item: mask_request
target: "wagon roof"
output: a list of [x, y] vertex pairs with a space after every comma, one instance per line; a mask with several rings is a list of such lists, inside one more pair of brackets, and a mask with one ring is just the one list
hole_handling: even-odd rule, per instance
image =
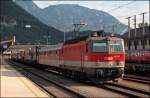
[[49, 51], [62, 49], [63, 45], [63, 43], [59, 43], [61, 44], [52, 45], [44, 46], [39, 48], [39, 52]]

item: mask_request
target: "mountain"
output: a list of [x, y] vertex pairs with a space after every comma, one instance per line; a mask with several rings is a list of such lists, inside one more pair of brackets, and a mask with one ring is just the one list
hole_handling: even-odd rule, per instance
[[25, 10], [12, 1], [10, 0], [1, 0], [0, 3], [0, 13], [1, 11], [0, 18], [0, 23], [1, 27], [0, 31], [0, 35], [2, 38], [3, 39], [7, 39], [13, 36], [14, 34], [16, 37], [16, 41], [19, 43], [27, 43], [34, 44], [38, 41], [40, 40], [41, 43], [44, 44], [46, 43], [46, 39], [42, 36], [51, 36], [49, 43], [54, 44], [55, 44], [62, 41], [63, 35], [64, 34], [60, 31], [54, 28], [55, 27], [48, 26], [42, 23], [39, 19], [35, 18], [32, 14], [29, 13]]
[[62, 31], [69, 31], [73, 30], [74, 27], [73, 24], [78, 23], [79, 23], [83, 22], [87, 24], [87, 25], [82, 28], [81, 30], [100, 30], [104, 29], [105, 32], [111, 32], [121, 34], [127, 27], [127, 26], [119, 22], [116, 18], [109, 14], [103, 11], [95, 10], [96, 9], [91, 9], [77, 5], [70, 4], [66, 4], [52, 5], [46, 8], [42, 9], [38, 8], [32, 1], [22, 1], [20, 0], [16, 2], [16, 3], [25, 9], [30, 13], [36, 17], [40, 20], [45, 24], [51, 26], [52, 26]]
[[41, 20], [43, 19], [41, 17], [43, 13], [42, 9], [41, 9], [35, 4], [31, 1], [29, 0], [23, 1], [25, 0], [21, 1], [23, 0], [17, 0], [19, 1], [15, 1], [15, 3], [24, 9], [32, 15], [35, 16], [39, 16], [38, 19]]

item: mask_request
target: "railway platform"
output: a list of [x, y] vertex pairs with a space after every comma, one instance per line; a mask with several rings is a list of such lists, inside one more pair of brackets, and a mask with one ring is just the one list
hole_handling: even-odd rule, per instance
[[16, 98], [16, 97], [20, 98], [24, 97], [37, 98], [44, 98], [53, 97], [51, 96], [50, 96], [34, 83], [28, 79], [20, 73], [10, 65], [8, 65], [4, 60], [3, 62], [1, 58], [0, 75], [0, 89], [1, 87], [0, 93], [0, 97], [3, 98], [3, 97], [6, 98], [11, 97]]

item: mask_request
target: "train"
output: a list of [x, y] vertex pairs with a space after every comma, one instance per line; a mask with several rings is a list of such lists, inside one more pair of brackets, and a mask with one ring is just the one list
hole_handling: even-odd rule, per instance
[[90, 35], [82, 37], [77, 37], [76, 39], [68, 40], [64, 43], [56, 44], [58, 45], [40, 46], [35, 46], [25, 49], [23, 49], [12, 51], [11, 56], [11, 60], [17, 61], [25, 63], [32, 64], [41, 68], [47, 69], [48, 70], [52, 70], [62, 75], [75, 78], [75, 79], [86, 80], [103, 82], [112, 81], [114, 82], [119, 80], [123, 77], [124, 73], [125, 61], [125, 56], [124, 39], [113, 36], [103, 35], [102, 33], [97, 31], [98, 32], [94, 32], [90, 33]]
[[136, 64], [141, 63], [146, 64], [150, 64], [150, 50], [146, 49], [141, 49], [139, 50], [126, 50], [126, 62], [129, 63], [138, 63]]
[[150, 69], [150, 50], [148, 49], [140, 49], [138, 50], [126, 50], [126, 61], [125, 72], [129, 74], [138, 74], [145, 75], [149, 75]]
[[122, 38], [124, 38], [125, 46], [126, 60], [125, 73], [128, 72], [128, 74], [135, 74], [139, 73], [137, 74], [142, 75], [144, 76], [149, 74], [150, 72], [150, 36], [149, 38], [150, 34], [149, 31], [150, 26], [145, 26], [144, 28], [142, 27], [136, 28], [136, 31], [135, 29], [131, 29], [129, 34], [129, 32], [127, 32], [122, 35]]

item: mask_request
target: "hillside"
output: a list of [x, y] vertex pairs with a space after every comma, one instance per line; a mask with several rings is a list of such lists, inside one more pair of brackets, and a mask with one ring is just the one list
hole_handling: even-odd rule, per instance
[[73, 24], [76, 23], [85, 22], [87, 25], [83, 28], [80, 30], [103, 30], [103, 28], [105, 32], [112, 32], [120, 34], [121, 33], [127, 28], [127, 26], [119, 22], [116, 18], [105, 12], [93, 9], [91, 9], [84, 7], [78, 5], [68, 4], [52, 5], [44, 9], [41, 9], [37, 6], [31, 1], [20, 1], [22, 0], [15, 2], [22, 7], [30, 13], [36, 17], [44, 23], [50, 26], [52, 26], [62, 31], [69, 31], [73, 30]]
[[[46, 43], [46, 39], [44, 39], [43, 35], [50, 36], [51, 36], [50, 41], [49, 43], [53, 43], [54, 44], [59, 42], [62, 41], [63, 32], [62, 34], [61, 31], [60, 31], [50, 26], [48, 26], [44, 24], [36, 18], [30, 14], [22, 8], [12, 1], [10, 0], [5, 0], [7, 1], [1, 0], [0, 3], [1, 5], [0, 9], [1, 13], [0, 18], [1, 29], [0, 31], [2, 39], [7, 39], [13, 36], [14, 34], [16, 37], [16, 39], [18, 43], [27, 43], [34, 44], [38, 42], [40, 39], [40, 42], [44, 44]], [[29, 25], [31, 26], [30, 28], [26, 28], [27, 24], [29, 27]]]

